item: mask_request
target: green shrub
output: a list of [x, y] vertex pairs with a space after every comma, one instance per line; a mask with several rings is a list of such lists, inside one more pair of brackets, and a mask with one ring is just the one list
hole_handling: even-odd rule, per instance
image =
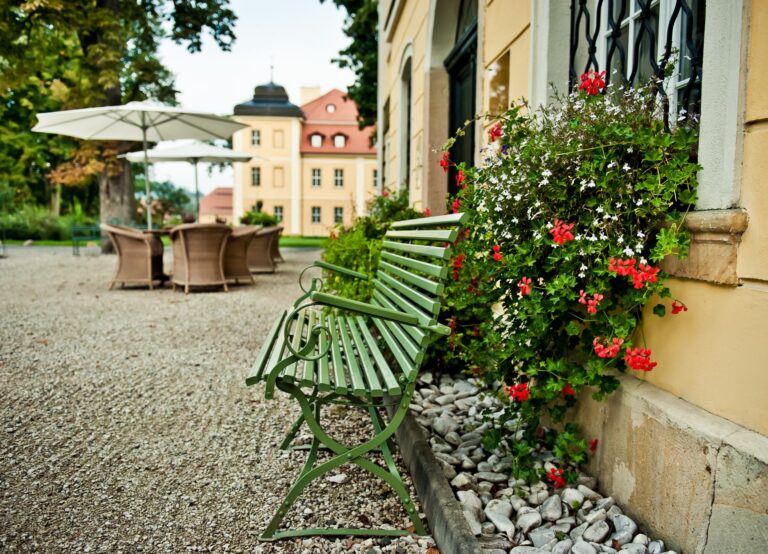
[[[407, 193], [391, 194], [386, 191], [381, 195], [376, 197], [369, 205], [368, 215], [358, 218], [351, 227], [338, 229], [332, 233], [323, 255], [324, 260], [333, 264], [371, 275], [378, 263], [382, 238], [393, 221], [422, 217], [421, 213], [410, 207]], [[323, 276], [324, 288], [344, 297], [362, 301], [368, 301], [372, 292], [372, 283], [326, 271]]]
[[276, 217], [261, 211], [262, 203], [260, 200], [250, 211], [241, 216], [240, 223], [247, 225], [261, 225], [265, 227], [277, 225], [278, 222]]
[[11, 240], [68, 240], [71, 236], [71, 225], [94, 225], [98, 222], [93, 218], [84, 215], [78, 205], [74, 206], [71, 214], [57, 217], [51, 213], [46, 207], [27, 205], [10, 212], [0, 214], [0, 235]]

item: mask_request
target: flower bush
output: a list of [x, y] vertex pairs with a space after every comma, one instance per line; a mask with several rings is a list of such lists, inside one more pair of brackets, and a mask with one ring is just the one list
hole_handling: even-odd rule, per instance
[[[489, 127], [489, 141], [478, 167], [458, 166], [462, 190], [448, 202], [451, 210], [470, 212], [472, 219], [468, 233], [457, 242], [446, 312], [455, 334], [433, 347], [432, 354], [449, 366], [462, 364], [490, 380], [506, 383], [500, 393], [508, 397], [508, 407], [484, 440], [490, 450], [500, 447], [511, 452], [515, 476], [532, 479], [546, 477], [557, 486], [575, 478], [572, 468], [586, 460], [588, 445], [572, 424], [558, 425], [586, 388], [599, 400], [619, 386], [613, 372], [648, 372], [655, 368], [652, 350], [635, 331], [644, 306], [653, 301], [655, 315], [679, 314], [686, 309], [665, 285], [666, 276], [658, 265], [666, 255], [685, 256], [689, 242], [681, 222], [695, 201], [697, 133], [691, 121], [681, 119], [672, 131], [666, 131], [653, 88], [605, 90], [601, 74], [584, 74], [579, 89], [542, 109], [514, 106]], [[534, 445], [542, 443], [562, 461], [565, 469], [546, 476], [535, 461]], [[446, 170], [451, 164], [448, 141], [441, 164]], [[545, 421], [557, 424], [548, 429], [543, 426]]]

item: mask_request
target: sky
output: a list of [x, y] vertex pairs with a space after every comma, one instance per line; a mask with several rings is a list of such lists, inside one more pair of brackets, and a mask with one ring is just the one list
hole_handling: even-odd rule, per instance
[[[232, 114], [235, 105], [251, 98], [254, 87], [270, 81], [270, 65], [274, 65], [274, 81], [285, 87], [291, 101], [299, 105], [301, 86], [319, 86], [323, 92], [335, 87], [344, 90], [354, 81], [354, 75], [347, 69], [343, 70], [331, 61], [350, 41], [342, 32], [345, 12], [336, 8], [331, 0], [321, 4], [319, 0], [230, 0], [230, 6], [238, 17], [235, 30], [236, 40], [230, 52], [220, 51], [214, 40], [206, 36], [201, 53], [190, 54], [185, 47], [166, 40], [161, 43], [159, 53], [161, 60], [175, 76], [175, 83], [181, 107], [227, 115]], [[152, 168], [154, 180], [167, 180], [190, 191], [194, 191], [194, 175], [192, 165], [185, 163], [162, 163]], [[234, 183], [231, 167], [222, 172], [215, 171], [209, 176], [207, 164], [199, 164], [200, 191], [203, 195], [216, 186], [230, 186]]]

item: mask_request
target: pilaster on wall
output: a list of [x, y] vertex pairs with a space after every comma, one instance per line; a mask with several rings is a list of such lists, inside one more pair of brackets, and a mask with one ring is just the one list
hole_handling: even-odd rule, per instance
[[532, 108], [548, 104], [552, 97], [551, 83], [560, 91], [567, 90], [569, 74], [568, 59], [570, 44], [570, 3], [560, 0], [531, 0], [531, 58], [529, 66], [529, 100]]
[[301, 192], [301, 165], [300, 150], [301, 122], [297, 119], [292, 119], [291, 124], [291, 198], [290, 230], [291, 234], [298, 235], [302, 235], [302, 214], [301, 209], [302, 203]]

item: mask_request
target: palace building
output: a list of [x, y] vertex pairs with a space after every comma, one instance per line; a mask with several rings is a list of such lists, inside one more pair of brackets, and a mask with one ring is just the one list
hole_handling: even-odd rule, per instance
[[337, 224], [349, 225], [357, 216], [365, 213], [367, 203], [376, 191], [377, 172], [376, 151], [373, 145], [372, 128], [358, 129], [356, 104], [336, 88], [322, 95], [318, 87], [302, 87], [301, 107], [291, 103], [285, 89], [279, 85], [272, 82], [255, 87], [253, 99], [234, 106], [235, 119], [250, 126], [233, 135], [233, 149], [254, 154], [252, 161], [236, 165], [233, 195], [233, 215], [235, 221], [261, 201], [263, 211], [275, 215], [285, 228], [286, 235], [324, 236]]

